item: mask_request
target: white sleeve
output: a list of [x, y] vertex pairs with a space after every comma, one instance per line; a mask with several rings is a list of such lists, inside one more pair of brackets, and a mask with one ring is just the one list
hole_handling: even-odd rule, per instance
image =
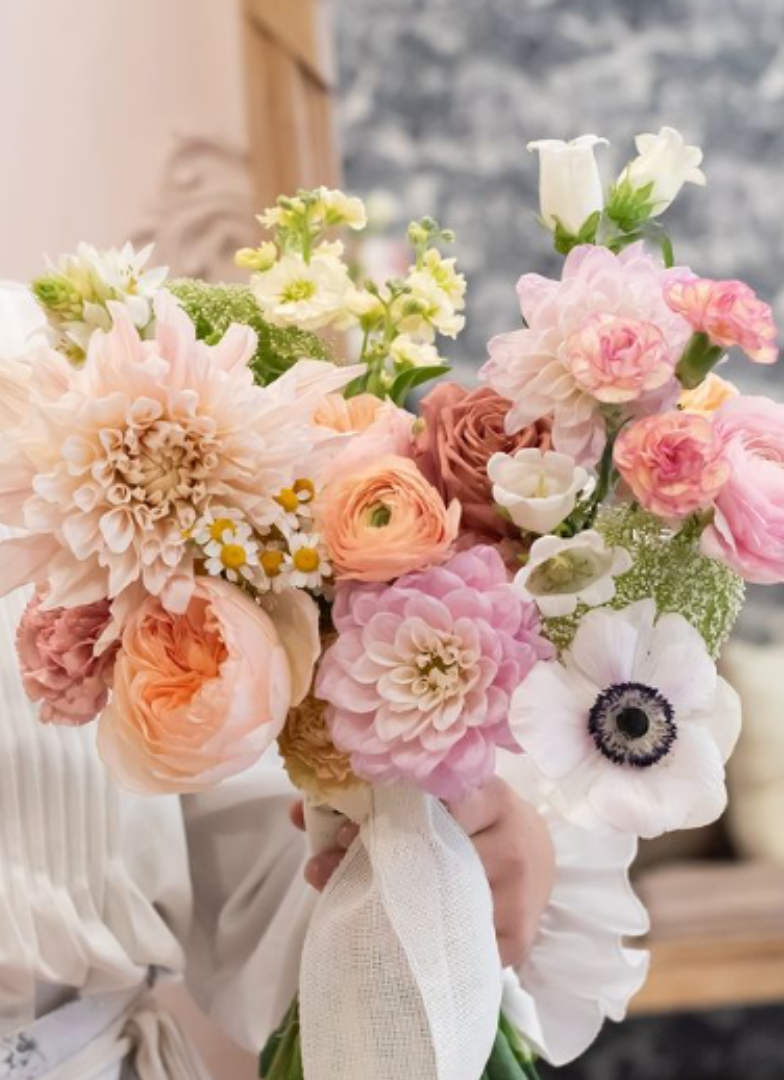
[[601, 835], [572, 825], [552, 810], [541, 796], [541, 787], [526, 757], [504, 754], [500, 758], [500, 775], [528, 802], [537, 807], [548, 825], [556, 854], [556, 879], [550, 902], [543, 915], [535, 942], [521, 970], [505, 972], [504, 1011], [534, 1049], [550, 1063], [559, 1067], [579, 1057], [596, 1038], [606, 1020], [622, 1021], [630, 1000], [641, 988], [647, 976], [649, 955], [644, 950], [625, 947], [625, 940], [647, 933], [649, 916], [630, 886], [628, 872], [638, 850], [636, 838], [618, 833]]
[[194, 919], [187, 951], [186, 981], [197, 1003], [238, 1043], [256, 1053], [285, 1014], [297, 989], [301, 948], [316, 895], [305, 883], [302, 872], [307, 855], [306, 842], [289, 821], [288, 811], [297, 797], [276, 755], [270, 754], [251, 770], [203, 794], [183, 798], [194, 898]]

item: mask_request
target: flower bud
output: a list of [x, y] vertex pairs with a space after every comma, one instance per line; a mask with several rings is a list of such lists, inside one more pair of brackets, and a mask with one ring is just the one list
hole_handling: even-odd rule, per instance
[[528, 143], [528, 151], [538, 151], [540, 156], [540, 201], [541, 215], [549, 229], [554, 230], [559, 223], [569, 234], [576, 236], [584, 224], [595, 213], [604, 209], [604, 191], [593, 149], [598, 145], [607, 145], [607, 140], [593, 135], [584, 135], [568, 143], [561, 140], [542, 140]]

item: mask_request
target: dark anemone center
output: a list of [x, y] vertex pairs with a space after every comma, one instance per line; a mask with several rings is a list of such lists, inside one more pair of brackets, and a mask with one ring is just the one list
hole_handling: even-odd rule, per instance
[[629, 682], [611, 686], [599, 695], [589, 713], [588, 729], [603, 756], [615, 764], [649, 768], [668, 754], [677, 737], [674, 708], [659, 690], [641, 683]]

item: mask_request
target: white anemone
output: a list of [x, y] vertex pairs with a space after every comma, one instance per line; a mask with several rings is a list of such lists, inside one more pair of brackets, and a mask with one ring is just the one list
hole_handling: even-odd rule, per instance
[[511, 703], [510, 726], [514, 736], [544, 777], [550, 780], [550, 798], [567, 818], [587, 828], [616, 830], [651, 837], [673, 830], [707, 825], [720, 815], [726, 806], [725, 765], [740, 732], [741, 710], [738, 696], [719, 675], [700, 634], [679, 614], [665, 614], [657, 620], [654, 600], [644, 600], [618, 612], [601, 608], [584, 617], [572, 646], [559, 663], [539, 663], [515, 692]]

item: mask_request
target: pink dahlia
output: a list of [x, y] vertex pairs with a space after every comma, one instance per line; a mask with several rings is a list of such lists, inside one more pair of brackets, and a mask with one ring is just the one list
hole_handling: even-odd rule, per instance
[[538, 661], [554, 659], [553, 647], [541, 635], [537, 610], [513, 588], [500, 555], [492, 547], [480, 546], [456, 555], [441, 567], [409, 574], [390, 586], [340, 583], [333, 615], [339, 637], [323, 658], [316, 685], [316, 695], [328, 703], [327, 719], [336, 747], [350, 754], [355, 773], [372, 782], [408, 781], [441, 798], [457, 800], [493, 775], [496, 746], [514, 748], [507, 721], [510, 697]]
[[758, 298], [751, 287], [738, 280], [714, 280], [703, 277], [671, 281], [666, 288], [666, 298], [671, 309], [684, 317], [695, 331], [704, 333], [714, 345], [724, 348], [735, 346], [740, 347], [753, 362], [769, 365], [778, 360], [777, 330], [770, 306]]
[[623, 405], [630, 415], [647, 412], [671, 396], [678, 397], [674, 370], [692, 330], [686, 320], [671, 310], [663, 297], [665, 283], [684, 271], [667, 271], [638, 244], [617, 255], [602, 247], [585, 246], [574, 249], [566, 259], [561, 282], [530, 274], [521, 277], [517, 289], [526, 328], [493, 338], [489, 345], [489, 359], [482, 370], [482, 378], [512, 403], [506, 426], [511, 433], [552, 414], [554, 447], [585, 466], [597, 462], [607, 439], [601, 404]]
[[113, 329], [93, 336], [84, 365], [77, 370], [52, 351], [36, 358], [25, 419], [5, 436], [0, 473], [0, 520], [28, 531], [26, 536], [5, 541], [0, 558], [0, 595], [30, 581], [49, 581], [51, 605], [71, 607], [118, 596], [138, 583], [173, 612], [185, 611], [194, 588], [193, 548], [188, 539], [195, 522], [209, 511], [213, 501], [238, 511], [253, 529], [263, 529], [282, 514], [274, 495], [291, 485], [319, 437], [310, 419], [321, 397], [349, 380], [352, 370], [303, 361], [270, 387], [257, 387], [246, 364], [257, 346], [254, 332], [244, 326], [232, 326], [217, 346], [197, 341], [193, 324], [168, 293], [157, 296], [155, 338], [143, 341], [124, 307], [112, 305]]
[[81, 725], [95, 718], [107, 703], [116, 648], [109, 649], [96, 656], [96, 647], [110, 620], [110, 604], [105, 600], [70, 609], [48, 609], [42, 606], [43, 596], [38, 592], [31, 600], [23, 616], [17, 635], [17, 648], [24, 687], [32, 702], [41, 702], [40, 715], [43, 722], [66, 725]]

